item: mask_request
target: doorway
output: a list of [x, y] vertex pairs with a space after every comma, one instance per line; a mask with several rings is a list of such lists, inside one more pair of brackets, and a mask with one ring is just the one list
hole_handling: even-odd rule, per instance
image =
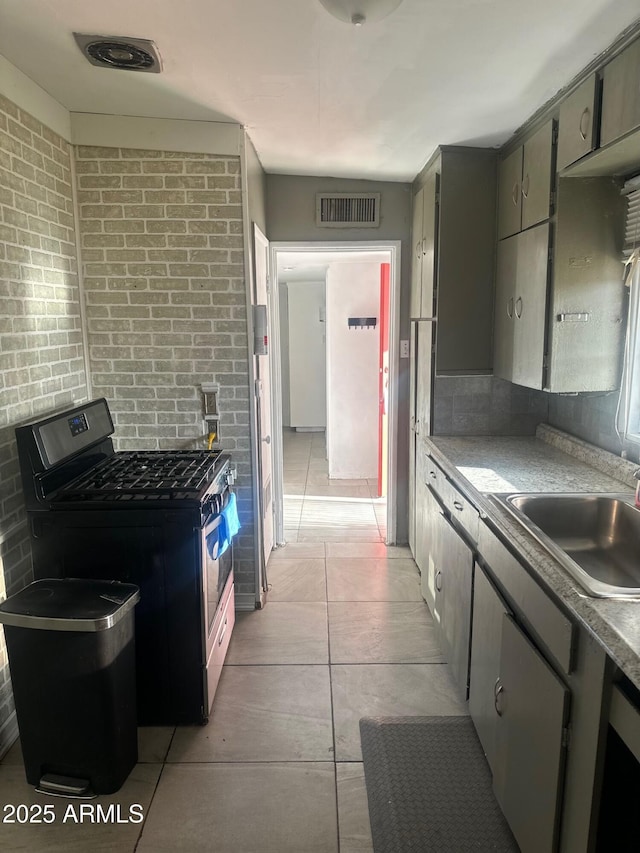
[[[376, 243], [279, 243], [271, 245], [271, 288], [270, 299], [273, 385], [274, 495], [276, 543], [307, 541], [330, 534], [333, 525], [338, 539], [343, 525], [360, 530], [361, 540], [395, 542], [396, 516], [395, 512], [397, 407], [396, 400], [399, 305], [399, 243], [393, 240]], [[369, 387], [373, 376], [374, 391], [366, 401], [357, 399], [363, 386]], [[292, 361], [289, 349], [294, 337], [304, 347]], [[372, 270], [376, 271], [375, 287], [364, 285]], [[312, 314], [303, 319], [300, 306], [308, 307]], [[326, 356], [318, 353], [320, 335]]]

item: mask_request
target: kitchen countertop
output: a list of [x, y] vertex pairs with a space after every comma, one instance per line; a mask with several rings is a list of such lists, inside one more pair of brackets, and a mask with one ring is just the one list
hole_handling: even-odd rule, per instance
[[[434, 436], [429, 439], [430, 450], [448, 475], [487, 518], [493, 527], [527, 563], [545, 588], [560, 602], [573, 617], [589, 630], [633, 684], [640, 690], [640, 600], [594, 598], [585, 593], [536, 539], [503, 507], [490, 498], [491, 493], [536, 492], [605, 492], [631, 495], [632, 472], [637, 466], [545, 426], [536, 437], [462, 437]], [[562, 451], [548, 442], [563, 446]], [[617, 476], [606, 473], [607, 468]]]

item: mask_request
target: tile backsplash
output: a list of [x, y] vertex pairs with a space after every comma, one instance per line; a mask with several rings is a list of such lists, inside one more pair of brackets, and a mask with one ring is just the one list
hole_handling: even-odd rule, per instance
[[435, 378], [433, 430], [433, 435], [534, 435], [538, 423], [548, 421], [549, 409], [549, 394], [521, 387], [489, 375], [468, 376], [441, 376]]

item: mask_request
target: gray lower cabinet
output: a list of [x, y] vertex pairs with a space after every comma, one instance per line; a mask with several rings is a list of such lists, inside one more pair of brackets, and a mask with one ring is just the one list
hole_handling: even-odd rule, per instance
[[421, 486], [422, 498], [422, 517], [420, 525], [421, 537], [419, 548], [420, 560], [418, 564], [421, 572], [421, 589], [422, 595], [433, 616], [435, 609], [436, 589], [435, 585], [436, 573], [436, 560], [438, 552], [438, 538], [439, 532], [438, 517], [441, 512], [441, 507], [430, 489], [423, 482]]
[[473, 627], [470, 667], [469, 710], [479, 738], [490, 766], [494, 770], [497, 759], [497, 725], [495, 705], [495, 693], [500, 673], [500, 657], [503, 615], [509, 612], [507, 607], [488, 579], [484, 571], [477, 564], [475, 570], [473, 598]]
[[458, 687], [465, 698], [468, 694], [469, 672], [469, 650], [473, 572], [473, 552], [459, 535], [443, 512], [438, 512], [435, 516], [435, 548], [432, 571], [433, 575], [434, 597], [433, 614], [445, 656]]
[[414, 497], [415, 495], [415, 514], [413, 554], [423, 580], [426, 572], [428, 557], [428, 525], [430, 512], [428, 502], [428, 492], [425, 482], [426, 455], [421, 440], [417, 439], [416, 444], [416, 464]]
[[496, 689], [496, 707], [499, 718], [497, 726], [497, 755], [494, 773], [494, 792], [523, 853], [543, 853], [557, 849], [562, 778], [566, 748], [565, 743], [566, 724], [569, 704], [569, 691], [509, 615], [505, 614], [502, 621], [502, 637], [499, 680]]
[[418, 565], [422, 570], [420, 553], [422, 533], [419, 529], [422, 524], [425, 479], [420, 454], [425, 455], [423, 439], [429, 436], [431, 429], [432, 388], [433, 376], [433, 323], [427, 320], [411, 322], [410, 369], [410, 429], [409, 522], [409, 544]]
[[410, 328], [410, 377], [409, 400], [409, 418], [410, 422], [409, 441], [409, 470], [408, 521], [408, 536], [410, 549], [416, 561], [416, 481], [418, 459], [417, 455], [416, 408], [417, 373], [417, 325], [411, 321]]
[[523, 853], [551, 853], [557, 848], [569, 698], [569, 690], [522, 630], [482, 569], [476, 565], [473, 611], [473, 629], [470, 676], [470, 711], [493, 773], [495, 794]]

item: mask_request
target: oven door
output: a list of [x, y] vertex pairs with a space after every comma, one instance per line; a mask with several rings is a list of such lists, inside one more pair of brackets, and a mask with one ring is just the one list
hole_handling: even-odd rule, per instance
[[204, 640], [206, 668], [206, 689], [205, 694], [208, 698], [207, 712], [210, 710], [220, 676], [235, 619], [233, 580], [233, 546], [231, 542], [222, 554], [219, 553], [218, 530], [223, 521], [221, 514], [211, 515], [203, 528], [203, 610], [205, 635]]

